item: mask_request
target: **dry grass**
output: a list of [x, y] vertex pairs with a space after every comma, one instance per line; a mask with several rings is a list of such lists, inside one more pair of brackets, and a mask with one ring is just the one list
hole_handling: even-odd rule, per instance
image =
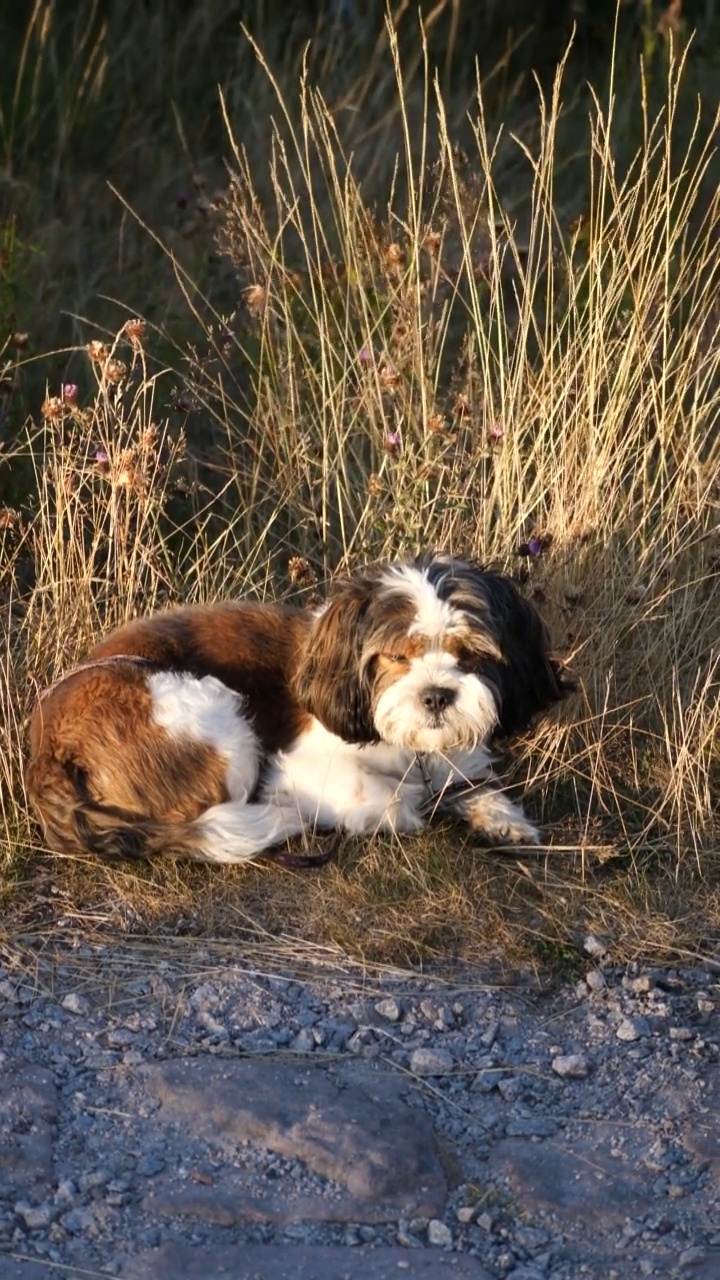
[[[458, 157], [440, 93], [427, 66], [423, 92], [405, 90], [396, 41], [388, 36], [397, 74], [391, 116], [401, 126], [396, 188], [383, 212], [372, 206], [346, 157], [347, 134], [309, 72], [296, 92], [275, 79], [258, 51], [257, 72], [274, 93], [276, 126], [264, 165], [237, 138], [225, 109], [235, 168], [229, 188], [216, 198], [200, 185], [198, 207], [242, 303], [223, 311], [162, 235], [155, 242], [201, 335], [174, 373], [157, 359], [169, 351], [165, 327], [132, 323], [86, 352], [85, 391], [51, 386], [42, 412], [10, 452], [35, 497], [18, 516], [6, 509], [2, 531], [3, 662], [0, 785], [4, 914], [26, 929], [231, 936], [242, 946], [271, 935], [378, 962], [446, 964], [501, 953], [510, 961], [572, 963], [588, 930], [609, 938], [617, 958], [695, 956], [717, 946], [718, 873], [720, 480], [720, 244], [712, 137], [718, 119], [679, 120], [683, 62], [669, 58], [663, 110], [645, 107], [636, 154], [619, 164], [616, 90], [592, 106], [582, 219], [570, 222], [558, 191], [563, 150], [562, 79], [520, 136], [505, 139], [490, 125], [479, 95], [471, 114], [473, 151]], [[103, 628], [166, 602], [251, 593], [308, 600], [337, 569], [429, 545], [467, 552], [520, 573], [582, 681], [580, 696], [512, 753], [505, 770], [544, 825], [549, 847], [530, 857], [485, 852], [451, 826], [405, 841], [343, 842], [336, 866], [305, 877], [269, 869], [125, 868], [39, 858], [22, 799], [23, 727], [36, 688], [81, 656]], [[21, 351], [6, 354], [10, 378], [23, 368]], [[524, 196], [511, 214], [506, 179]]]

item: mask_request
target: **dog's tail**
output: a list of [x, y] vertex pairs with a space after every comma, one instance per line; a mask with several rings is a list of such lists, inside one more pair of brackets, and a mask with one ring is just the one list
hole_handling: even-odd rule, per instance
[[[26, 787], [29, 799], [40, 821], [49, 847], [61, 853], [87, 853], [115, 859], [152, 859], [160, 855], [211, 863], [243, 864], [254, 860], [303, 831], [304, 824], [298, 810], [271, 804], [235, 800], [214, 805], [194, 819], [160, 819], [97, 802], [90, 793], [84, 771], [75, 765], [46, 757], [32, 761], [26, 773]], [[328, 855], [294, 855], [279, 851], [272, 856], [284, 865], [299, 866], [313, 865], [326, 861]]]

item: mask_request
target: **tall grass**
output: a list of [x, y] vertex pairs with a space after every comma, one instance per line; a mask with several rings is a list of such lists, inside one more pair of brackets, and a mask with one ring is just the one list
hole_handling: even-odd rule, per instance
[[[638, 147], [627, 157], [627, 105], [615, 80], [589, 112], [583, 215], [570, 221], [557, 190], [564, 155], [563, 66], [530, 127], [509, 138], [488, 122], [480, 85], [470, 115], [473, 149], [459, 156], [438, 83], [426, 58], [422, 93], [407, 91], [396, 35], [388, 28], [401, 142], [388, 206], [374, 206], [347, 151], [341, 122], [309, 72], [288, 92], [254, 50], [276, 100], [271, 148], [264, 162], [244, 149], [225, 107], [234, 170], [226, 191], [202, 202], [235, 282], [237, 305], [221, 312], [168, 250], [181, 292], [203, 333], [178, 372], [152, 362], [162, 335], [140, 321], [122, 327], [115, 341], [87, 349], [96, 393], [82, 406], [74, 387], [51, 388], [41, 415], [15, 449], [14, 467], [32, 467], [35, 499], [27, 513], [5, 516], [3, 575], [5, 634], [2, 722], [2, 856], [8, 871], [33, 838], [26, 824], [21, 783], [22, 726], [34, 689], [78, 658], [103, 628], [165, 602], [250, 593], [310, 600], [331, 575], [363, 561], [435, 546], [473, 555], [520, 575], [580, 678], [581, 694], [567, 710], [516, 748], [507, 767], [544, 823], [550, 850], [542, 877], [530, 876], [537, 928], [562, 937], [612, 898], [595, 893], [594, 863], [612, 855], [634, 914], [636, 937], [671, 946], [657, 921], [677, 914], [657, 887], [703, 883], [702, 928], [715, 927], [720, 660], [720, 247], [713, 116], [702, 114], [678, 127], [685, 61], [670, 54], [661, 109], [640, 97]], [[361, 946], [349, 917], [374, 920], [379, 951], [390, 908], [409, 898], [418, 920], [432, 918], [432, 938], [447, 925], [460, 951], [477, 930], [478, 860], [457, 858], [458, 835], [448, 831], [363, 860], [364, 884], [332, 871], [318, 899], [313, 928], [335, 938], [341, 916], [351, 945]], [[569, 854], [563, 892], [558, 898], [558, 855]], [[496, 891], [486, 861], [482, 893]], [[511, 170], [515, 199], [512, 213], [505, 176]]]

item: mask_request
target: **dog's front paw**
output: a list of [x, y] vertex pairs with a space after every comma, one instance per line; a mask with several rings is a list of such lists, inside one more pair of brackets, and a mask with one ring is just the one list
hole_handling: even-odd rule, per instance
[[470, 826], [484, 836], [490, 842], [497, 845], [515, 845], [538, 844], [541, 838], [540, 832], [525, 816], [521, 808], [510, 801], [501, 791], [488, 789], [477, 792], [463, 804], [463, 815]]

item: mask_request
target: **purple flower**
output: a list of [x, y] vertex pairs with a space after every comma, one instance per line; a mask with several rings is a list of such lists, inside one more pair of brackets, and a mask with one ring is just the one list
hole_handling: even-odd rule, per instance
[[401, 451], [402, 443], [401, 435], [399, 431], [391, 431], [386, 434], [385, 441], [385, 446], [386, 452], [392, 455], [396, 455]]
[[109, 457], [106, 451], [101, 448], [95, 449], [94, 457], [97, 468], [101, 471], [106, 471], [109, 467]]
[[503, 424], [498, 420], [496, 420], [490, 424], [487, 430], [488, 437], [493, 441], [498, 442], [503, 441], [505, 434], [505, 430]]
[[363, 364], [369, 364], [372, 359], [372, 352], [371, 348], [367, 346], [363, 346], [358, 354], [358, 360]]
[[73, 405], [77, 402], [78, 394], [78, 386], [75, 384], [63, 384], [61, 389], [62, 399], [65, 403]]
[[533, 536], [517, 548], [516, 554], [528, 557], [539, 557], [551, 543], [552, 539], [550, 534], [541, 537]]

